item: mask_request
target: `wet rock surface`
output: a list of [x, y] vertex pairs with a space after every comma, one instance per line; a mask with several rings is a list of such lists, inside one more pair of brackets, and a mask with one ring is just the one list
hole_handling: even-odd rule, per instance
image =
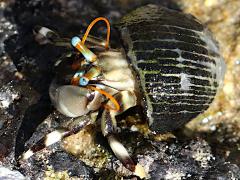
[[[152, 143], [148, 145], [147, 151], [142, 154], [138, 151], [138, 160], [144, 164], [145, 164], [145, 169], [149, 169], [148, 174], [150, 179], [212, 179], [216, 178], [231, 179], [239, 179], [239, 168], [237, 165], [224, 162], [225, 160], [216, 158], [212, 153], [210, 147], [207, 142], [201, 139], [182, 142], [175, 141], [168, 143]], [[144, 144], [144, 149], [146, 146]]]
[[[17, 169], [26, 177], [32, 179], [68, 179], [72, 178], [79, 179], [121, 179], [137, 179], [113, 156], [106, 140], [99, 131], [99, 126], [88, 126], [84, 130], [60, 143], [55, 144], [37, 153], [25, 162], [17, 160], [23, 151], [46, 134], [68, 120], [53, 109], [49, 99], [48, 90], [49, 85], [54, 75], [53, 64], [65, 50], [51, 45], [41, 46], [35, 42], [32, 31], [35, 25], [46, 26], [57, 31], [63, 36], [70, 37], [84, 31], [93, 18], [100, 16], [104, 16], [110, 19], [111, 23], [115, 22], [123, 15], [132, 9], [141, 5], [156, 2], [152, 1], [120, 0], [114, 1], [57, 0], [44, 1], [28, 1], [0, 1], [0, 82], [1, 86], [0, 91], [0, 167], [0, 180], [5, 175], [1, 173], [3, 168]], [[238, 10], [230, 8], [228, 3], [232, 2], [236, 7], [240, 7], [239, 1], [224, 1], [220, 2], [199, 0], [177, 1], [167, 1], [163, 0], [158, 3], [170, 8], [182, 10], [194, 14], [210, 27], [220, 42], [228, 67], [227, 76], [225, 80], [223, 90], [209, 111], [180, 130], [174, 132], [176, 138], [168, 138], [162, 141], [154, 141], [150, 138], [146, 138], [139, 133], [125, 129], [120, 133], [119, 138], [128, 149], [135, 161], [140, 163], [146, 170], [149, 179], [240, 179], [240, 133], [239, 92], [239, 78], [240, 70], [238, 63], [239, 56], [238, 51], [238, 34], [239, 28]], [[75, 140], [85, 141], [82, 147], [89, 148], [85, 152], [78, 148], [71, 148], [68, 144], [80, 145]], [[224, 10], [225, 17], [220, 18], [219, 7]], [[104, 31], [100, 26], [94, 32], [100, 34]], [[18, 173], [18, 180], [22, 177]], [[229, 34], [225, 36], [227, 29]], [[224, 25], [228, 25], [224, 30]], [[91, 154], [87, 151], [91, 149]]]
[[6, 180], [12, 180], [16, 179], [21, 180], [26, 180], [26, 179], [20, 172], [16, 171], [11, 171], [10, 169], [0, 166], [0, 178]]

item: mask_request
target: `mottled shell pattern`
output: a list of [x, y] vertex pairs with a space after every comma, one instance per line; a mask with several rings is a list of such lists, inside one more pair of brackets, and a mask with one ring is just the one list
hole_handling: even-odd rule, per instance
[[172, 10], [167, 9], [163, 7], [154, 5], [149, 5], [137, 9], [131, 13], [123, 17], [119, 24], [117, 25], [122, 37], [128, 58], [138, 76], [139, 83], [141, 87], [143, 97], [142, 105], [144, 106], [146, 114], [151, 130], [158, 132], [164, 132], [173, 130], [181, 126], [206, 110], [214, 99], [218, 87], [224, 76], [225, 68], [225, 64], [223, 59], [220, 55], [216, 41], [212, 38], [211, 34], [196, 18], [191, 15]]

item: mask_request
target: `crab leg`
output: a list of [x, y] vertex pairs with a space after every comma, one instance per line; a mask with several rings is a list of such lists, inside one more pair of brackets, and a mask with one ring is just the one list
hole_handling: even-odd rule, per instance
[[[52, 83], [49, 90], [50, 97], [53, 103], [58, 110], [60, 112], [65, 115], [69, 117], [77, 117], [81, 118], [81, 117], [89, 112], [89, 111], [98, 109], [101, 105], [101, 98], [98, 96], [102, 96], [98, 92], [92, 93], [88, 89], [75, 86], [68, 85], [57, 87], [57, 83]], [[41, 139], [26, 152], [23, 154], [22, 159], [27, 159], [33, 155], [35, 151], [36, 152], [45, 148], [46, 147], [51, 145], [70, 135], [77, 133], [79, 131], [89, 123], [90, 123], [89, 119], [83, 119], [76, 128], [70, 129], [61, 128], [50, 133], [45, 137]], [[77, 120], [78, 118], [74, 119]]]
[[82, 129], [89, 124], [90, 124], [90, 120], [87, 118], [83, 120], [81, 120], [79, 124], [73, 128], [72, 129], [60, 128], [54, 131], [53, 131], [42, 138], [36, 143], [28, 150], [24, 153], [22, 155], [20, 158], [20, 159], [25, 160], [29, 158], [35, 153], [44, 149], [49, 146], [62, 140], [62, 139], [78, 132]]
[[[116, 119], [115, 117], [122, 112], [129, 108], [133, 106], [135, 106], [135, 98], [130, 97], [132, 96], [127, 95], [128, 91], [122, 91], [115, 95], [116, 100], [121, 102], [121, 107], [120, 111], [116, 111], [112, 109], [108, 108], [103, 111], [101, 125], [102, 134], [108, 138], [109, 144], [117, 158], [123, 163], [125, 167], [126, 167], [132, 171], [134, 171], [135, 165], [133, 161], [129, 155], [126, 149], [117, 139], [114, 134], [116, 134], [117, 130], [117, 124]], [[128, 105], [124, 107], [123, 104], [124, 104], [123, 99], [126, 95], [131, 99], [133, 100], [127, 104]], [[108, 101], [107, 106], [112, 107], [113, 105], [114, 104], [110, 101]]]
[[[57, 46], [64, 46], [70, 48], [71, 48], [70, 38], [62, 38], [54, 31], [46, 27], [36, 26], [34, 29], [35, 38], [39, 44], [44, 44], [51, 43]], [[88, 35], [85, 43], [88, 48], [106, 48], [106, 44], [107, 42], [100, 38], [94, 36]]]
[[62, 38], [55, 32], [46, 27], [36, 26], [33, 31], [35, 36], [36, 41], [40, 44], [46, 44], [51, 43], [57, 46], [64, 46], [70, 48], [71, 48], [71, 44], [69, 43], [70, 39], [68, 38]]
[[[109, 144], [112, 150], [116, 156], [123, 164], [126, 168], [132, 171], [136, 175], [142, 178], [143, 177], [145, 176], [145, 172], [142, 166], [138, 164], [137, 165], [134, 163], [127, 150], [120, 141], [119, 142], [115, 135], [117, 127], [116, 116], [122, 112], [136, 105], [136, 98], [134, 94], [132, 92], [128, 91], [122, 91], [115, 95], [115, 97], [118, 101], [119, 102], [120, 100], [120, 107], [121, 107], [120, 111], [116, 111], [112, 109], [105, 109], [102, 116], [101, 125], [102, 134], [106, 137], [107, 137]], [[113, 103], [110, 101], [108, 101], [107, 106], [113, 106]]]

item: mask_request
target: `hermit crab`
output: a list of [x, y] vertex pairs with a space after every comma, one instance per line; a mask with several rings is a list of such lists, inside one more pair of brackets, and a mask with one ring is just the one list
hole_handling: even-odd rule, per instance
[[[133, 161], [125, 147], [116, 139], [117, 129], [116, 116], [135, 106], [141, 107], [145, 115], [143, 118], [147, 120], [151, 133], [161, 133], [171, 131], [180, 127], [207, 109], [213, 100], [219, 85], [224, 75], [225, 65], [223, 59], [219, 53], [219, 49], [210, 32], [193, 16], [155, 5], [148, 5], [139, 8], [125, 16], [121, 20], [116, 26], [122, 45], [122, 49], [113, 49], [110, 45], [110, 25], [107, 19], [103, 17], [96, 18], [88, 27], [85, 34], [68, 39], [59, 37], [57, 33], [45, 27], [39, 27], [35, 29], [36, 38], [41, 44], [50, 43], [68, 48], [74, 53], [71, 68], [65, 67], [66, 74], [61, 73], [57, 74], [49, 89], [50, 98], [58, 111], [67, 116], [74, 118], [93, 113], [103, 109], [100, 115], [102, 133], [108, 140], [110, 146], [116, 156], [123, 164], [127, 168], [140, 177], [144, 177], [144, 169]], [[75, 129], [58, 129], [49, 134], [32, 147], [22, 157], [27, 159], [36, 151], [52, 144], [72, 134], [76, 133], [90, 122], [82, 121]], [[90, 29], [99, 21], [104, 21], [107, 27], [107, 36], [106, 40], [89, 35]], [[62, 63], [57, 61], [56, 66]]]

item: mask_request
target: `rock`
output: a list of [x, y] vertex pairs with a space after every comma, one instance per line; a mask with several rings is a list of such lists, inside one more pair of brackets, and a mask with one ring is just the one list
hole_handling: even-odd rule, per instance
[[1, 166], [0, 167], [0, 180], [17, 180], [15, 179], [20, 180], [26, 180], [29, 178], [24, 177], [20, 172], [15, 170], [11, 170], [5, 167]]
[[[214, 180], [214, 175], [218, 176], [219, 178], [228, 179], [230, 175], [234, 179], [238, 179], [240, 175], [240, 170], [238, 166], [234, 164], [227, 163], [222, 159], [217, 159], [213, 154], [210, 147], [207, 142], [201, 139], [192, 140], [183, 142], [176, 141], [170, 143], [154, 142], [148, 142], [149, 145], [143, 145], [139, 147], [140, 151], [145, 150], [142, 152], [136, 151], [138, 160], [144, 167], [147, 170], [149, 179], [207, 179], [212, 179], [206, 177], [212, 177]], [[227, 173], [221, 173], [221, 168], [225, 168], [224, 172], [229, 172]], [[147, 148], [143, 146], [149, 147]]]

